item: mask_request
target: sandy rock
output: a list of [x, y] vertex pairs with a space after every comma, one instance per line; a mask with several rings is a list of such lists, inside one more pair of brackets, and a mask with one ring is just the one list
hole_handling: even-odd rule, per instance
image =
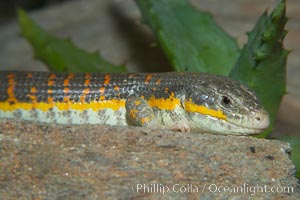
[[[0, 194], [3, 199], [114, 199], [197, 199], [226, 199], [230, 198], [245, 199], [259, 198], [268, 199], [300, 199], [299, 185], [294, 175], [295, 169], [290, 159], [290, 146], [283, 142], [239, 136], [228, 136], [177, 132], [129, 127], [117, 127], [88, 125], [80, 126], [52, 125], [38, 125], [33, 123], [23, 122], [1, 121], [0, 126]], [[278, 192], [270, 192], [273, 186]], [[218, 188], [222, 192], [215, 192]], [[263, 191], [265, 187], [267, 192]]]

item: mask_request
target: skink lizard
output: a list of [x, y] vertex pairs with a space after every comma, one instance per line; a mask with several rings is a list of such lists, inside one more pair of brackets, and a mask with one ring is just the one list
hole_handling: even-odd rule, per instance
[[108, 74], [84, 73], [80, 74], [68, 73], [59, 74], [48, 72], [9, 72], [1, 71], [0, 76], [0, 118], [8, 118], [35, 121], [45, 123], [70, 124], [104, 124], [124, 126], [130, 125], [186, 131], [242, 135], [256, 134], [269, 127], [269, 118], [268, 114], [252, 91], [238, 82], [225, 77], [203, 73], [178, 73], [174, 72], [164, 73], [140, 73]]

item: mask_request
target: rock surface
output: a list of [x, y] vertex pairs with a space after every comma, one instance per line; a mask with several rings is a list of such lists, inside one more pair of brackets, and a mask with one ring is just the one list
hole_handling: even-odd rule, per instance
[[[271, 199], [300, 199], [299, 185], [294, 175], [294, 167], [289, 157], [290, 147], [287, 143], [262, 139], [238, 136], [226, 136], [202, 134], [185, 133], [129, 127], [90, 126], [40, 125], [24, 122], [1, 121], [0, 126], [0, 193], [2, 199], [200, 199], [250, 199], [254, 198]], [[220, 192], [214, 191], [220, 188]]]

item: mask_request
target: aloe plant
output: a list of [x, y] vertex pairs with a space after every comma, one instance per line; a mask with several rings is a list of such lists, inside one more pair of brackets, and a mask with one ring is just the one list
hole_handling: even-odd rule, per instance
[[24, 11], [20, 10], [18, 12], [18, 19], [21, 29], [23, 35], [31, 44], [34, 50], [35, 56], [38, 59], [42, 60], [52, 71], [61, 72], [68, 72], [66, 71], [78, 72], [125, 72], [126, 70], [124, 66], [117, 66], [110, 63], [101, 57], [97, 52], [93, 53], [88, 52], [77, 47], [68, 39], [61, 39], [56, 37], [44, 30], [33, 21], [28, 16]]
[[261, 99], [262, 103], [269, 113], [270, 117], [270, 127], [259, 137], [265, 137], [269, 134], [273, 127], [278, 110], [283, 96], [286, 92], [286, 63], [289, 52], [283, 48], [283, 40], [287, 33], [285, 29], [285, 25], [287, 21], [285, 10], [286, 10], [285, 0], [280, 2], [269, 16], [265, 11], [261, 17], [260, 17], [252, 31], [248, 33], [248, 42], [244, 47], [235, 65], [230, 74], [231, 77], [244, 83], [254, 90]]
[[209, 13], [203, 12], [197, 10], [185, 0], [136, 0], [137, 4], [142, 12], [142, 20], [150, 26], [155, 34], [158, 42], [163, 49], [173, 67], [177, 71], [208, 72], [210, 73], [222, 75], [228, 75], [240, 52], [236, 41], [220, 28]]

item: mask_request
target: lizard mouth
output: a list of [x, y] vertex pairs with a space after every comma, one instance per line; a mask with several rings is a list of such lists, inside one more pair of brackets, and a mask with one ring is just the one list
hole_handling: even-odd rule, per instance
[[232, 120], [228, 119], [226, 121], [227, 123], [234, 127], [239, 127], [236, 129], [240, 130], [238, 129], [242, 130], [241, 133], [252, 134], [256, 134], [260, 133], [264, 130], [269, 127], [270, 123], [269, 115], [268, 114], [265, 110], [261, 110], [254, 113], [253, 113], [247, 117], [246, 116], [243, 120], [237, 121]]
[[197, 127], [203, 132], [215, 134], [232, 135], [252, 135], [261, 133], [264, 130], [269, 126], [269, 118], [268, 114], [264, 111], [260, 112], [258, 112], [242, 120], [237, 120], [226, 118], [228, 119], [221, 119], [208, 115], [203, 115], [198, 113], [193, 120]]
[[226, 121], [227, 122], [223, 122], [222, 125], [223, 126], [227, 127], [227, 129], [222, 131], [222, 133], [226, 134], [237, 135], [252, 135], [261, 133], [262, 131], [266, 129], [266, 128], [255, 127], [247, 126], [246, 127], [244, 126], [239, 125]]

